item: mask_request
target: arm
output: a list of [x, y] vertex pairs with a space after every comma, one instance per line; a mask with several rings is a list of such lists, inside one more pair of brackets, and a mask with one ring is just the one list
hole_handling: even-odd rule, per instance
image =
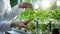
[[21, 12], [20, 8], [31, 8], [32, 10], [32, 4], [28, 3], [22, 3], [18, 4], [12, 8], [12, 11], [10, 11], [7, 9], [6, 13], [5, 11], [6, 15], [5, 13], [5, 18], [7, 18], [11, 20], [12, 19]]
[[7, 31], [11, 30], [11, 22], [9, 21], [1, 21], [0, 24], [0, 30], [1, 32], [6, 31]]
[[[27, 28], [25, 24], [24, 26], [24, 23], [17, 22], [16, 24], [16, 22], [6, 21], [0, 21], [0, 31], [8, 31], [12, 28], [10, 27], [22, 27]], [[4, 6], [5, 7], [3, 2], [3, 5], [0, 5], [0, 13], [4, 11], [6, 11], [5, 13], [5, 16], [3, 17], [7, 17], [5, 18], [10, 19], [11, 17], [11, 19], [19, 13], [19, 8], [17, 7], [12, 9], [12, 10], [11, 12], [8, 8], [10, 7], [7, 8], [7, 10], [5, 10]], [[17, 10], [17, 14], [16, 12]], [[1, 2], [1, 4], [2, 4], [2, 3]], [[20, 23], [20, 24], [19, 25], [19, 23]]]
[[7, 11], [5, 13], [5, 18], [9, 20], [13, 19], [13, 18], [21, 12], [19, 7], [17, 6], [19, 5], [17, 5], [13, 7], [11, 11], [7, 9]]
[[28, 24], [30, 21], [31, 20], [28, 21], [20, 21], [22, 22], [18, 21], [14, 22], [10, 21], [1, 21], [0, 24], [0, 30], [1, 32], [10, 31], [12, 27], [16, 27], [23, 28], [28, 28], [28, 26], [24, 24]]

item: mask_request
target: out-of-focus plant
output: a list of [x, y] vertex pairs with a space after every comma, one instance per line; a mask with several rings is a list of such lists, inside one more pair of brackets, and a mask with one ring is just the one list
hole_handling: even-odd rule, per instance
[[[38, 22], [40, 19], [41, 21], [45, 21], [49, 17], [49, 10], [35, 10], [35, 11], [33, 11], [30, 9], [25, 10], [25, 12], [23, 12], [17, 16], [18, 16], [16, 20], [18, 19], [20, 20], [21, 19], [21, 20], [27, 20], [28, 19], [28, 20], [32, 20], [33, 19], [33, 20], [37, 20], [36, 18], [38, 18]], [[43, 30], [46, 27], [43, 25], [43, 27], [40, 26], [39, 28], [41, 28]], [[32, 24], [30, 26], [32, 26], [31, 29], [33, 29], [34, 26], [32, 26]], [[34, 22], [34, 21], [33, 22]], [[34, 24], [33, 24], [34, 25]], [[36, 26], [36, 25], [35, 26]]]
[[45, 21], [48, 17], [49, 19], [49, 14], [50, 10], [37, 10], [33, 11], [30, 9], [28, 9], [24, 12], [23, 12], [20, 14], [19, 15], [17, 18], [18, 19], [33, 19], [38, 18], [40, 20]]
[[41, 30], [47, 30], [48, 25], [46, 24], [40, 24], [39, 27]]
[[57, 21], [60, 20], [60, 9], [54, 9], [56, 10], [52, 10], [51, 13], [51, 17], [52, 19], [56, 19]]
[[57, 5], [55, 0], [54, 2], [51, 2], [51, 8], [49, 9], [53, 9], [51, 10], [56, 9], [57, 9]]
[[[29, 26], [32, 29], [29, 30], [34, 31], [36, 30], [36, 22], [34, 22], [36, 20], [38, 21], [38, 29], [44, 30], [43, 31], [46, 30], [48, 28], [48, 24], [44, 24], [44, 23], [46, 20], [48, 21], [47, 19], [50, 19], [51, 18], [51, 19], [54, 19], [57, 20], [57, 21], [60, 20], [60, 9], [54, 9], [54, 10], [34, 10], [32, 11], [31, 9], [28, 8], [28, 9], [27, 9], [23, 12], [19, 14], [16, 19], [17, 21], [19, 19], [19, 20], [32, 20], [33, 19], [34, 21], [32, 21]], [[53, 25], [51, 24], [53, 28], [55, 28], [55, 25]], [[42, 23], [41, 25], [39, 21], [41, 21]], [[38, 20], [36, 18], [38, 18]], [[57, 26], [57, 25], [56, 26]], [[59, 26], [58, 27], [59, 27]]]
[[35, 0], [22, 0], [22, 2], [26, 2], [31, 3]]

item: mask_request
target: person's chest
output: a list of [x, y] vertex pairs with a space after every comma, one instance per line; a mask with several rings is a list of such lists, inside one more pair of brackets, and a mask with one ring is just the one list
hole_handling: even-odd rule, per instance
[[10, 0], [5, 0], [5, 9], [7, 9], [10, 5]]
[[5, 6], [9, 5], [10, 1], [11, 0], [0, 0], [0, 6], [3, 5], [1, 6]]
[[3, 9], [1, 10], [3, 11], [0, 10], [0, 21], [5, 20], [5, 16], [6, 18], [5, 13], [7, 12], [11, 9], [10, 4], [10, 0], [0, 0], [0, 9]]
[[0, 13], [2, 9], [5, 10], [9, 8], [10, 8], [10, 0], [0, 0]]

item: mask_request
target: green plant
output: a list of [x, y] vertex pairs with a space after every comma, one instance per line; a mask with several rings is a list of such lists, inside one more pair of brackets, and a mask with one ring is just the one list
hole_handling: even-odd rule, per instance
[[51, 13], [51, 18], [58, 20], [60, 20], [60, 9], [54, 9], [56, 10], [52, 10]]
[[[54, 10], [34, 10], [33, 12], [31, 9], [28, 8], [28, 9], [26, 9], [25, 11], [21, 13], [17, 16], [16, 21], [18, 18], [19, 20], [32, 20], [33, 19], [34, 21], [30, 22], [30, 25], [29, 26], [31, 28], [30, 30], [33, 32], [34, 31], [38, 28], [39, 30], [42, 30], [42, 31], [46, 30], [48, 28], [48, 24], [44, 24], [44, 23], [47, 20], [48, 21], [47, 19], [54, 19], [57, 20], [57, 21], [60, 20], [60, 10], [59, 9], [54, 9]], [[56, 27], [53, 24], [51, 24], [52, 25], [52, 27]], [[42, 23], [41, 25], [39, 21], [41, 21]], [[36, 22], [37, 20], [38, 22]], [[38, 24], [38, 25], [35, 24]], [[35, 21], [35, 22], [34, 21]], [[38, 27], [37, 26], [38, 26]], [[36, 27], [37, 27], [37, 28]]]

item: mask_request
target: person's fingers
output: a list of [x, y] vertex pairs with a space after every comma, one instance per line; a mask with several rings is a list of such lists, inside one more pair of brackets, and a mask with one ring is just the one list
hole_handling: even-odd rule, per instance
[[27, 6], [33, 10], [33, 6], [34, 5], [30, 4]]
[[18, 8], [31, 8], [31, 6], [29, 5], [22, 5]]
[[31, 8], [32, 6], [32, 4], [30, 3], [20, 3], [19, 6], [21, 8]]
[[29, 27], [25, 25], [21, 25], [23, 26], [19, 26], [23, 28], [29, 29]]
[[25, 21], [23, 22], [25, 26], [26, 25], [30, 22], [28, 21]]
[[23, 3], [26, 5], [33, 5], [30, 3]]
[[31, 21], [34, 19], [22, 22], [25, 24], [23, 25], [26, 25]]

